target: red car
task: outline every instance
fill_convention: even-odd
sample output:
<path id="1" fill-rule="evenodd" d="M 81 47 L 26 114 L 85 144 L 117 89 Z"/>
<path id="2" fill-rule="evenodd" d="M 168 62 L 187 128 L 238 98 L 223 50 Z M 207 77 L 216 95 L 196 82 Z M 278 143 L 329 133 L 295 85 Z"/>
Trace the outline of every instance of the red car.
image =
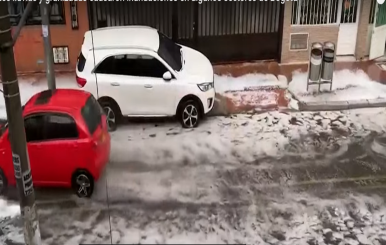
<path id="1" fill-rule="evenodd" d="M 110 137 L 106 123 L 106 117 L 96 99 L 88 92 L 72 89 L 58 89 L 53 92 L 49 90 L 43 91 L 33 96 L 25 105 L 23 111 L 24 123 L 33 183 L 37 187 L 60 187 L 73 188 L 79 197 L 90 197 L 94 189 L 94 182 L 98 180 L 109 159 L 110 149 Z M 4 191 L 7 185 L 16 185 L 7 123 L 1 128 L 0 145 L 0 192 Z"/>

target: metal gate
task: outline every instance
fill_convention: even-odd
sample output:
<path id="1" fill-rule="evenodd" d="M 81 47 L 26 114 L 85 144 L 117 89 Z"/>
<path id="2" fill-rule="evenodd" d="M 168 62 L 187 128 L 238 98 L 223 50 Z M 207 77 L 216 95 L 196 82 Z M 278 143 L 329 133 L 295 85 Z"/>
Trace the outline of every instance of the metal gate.
<path id="1" fill-rule="evenodd" d="M 272 59 L 280 60 L 284 6 L 278 1 L 261 1 L 241 2 L 237 1 L 223 2 L 205 2 L 201 4 L 197 1 L 159 2 L 124 1 L 88 1 L 90 29 L 112 26 L 129 25 L 147 25 L 156 28 L 177 42 L 194 48 L 202 52 L 213 62 L 227 62 Z"/>

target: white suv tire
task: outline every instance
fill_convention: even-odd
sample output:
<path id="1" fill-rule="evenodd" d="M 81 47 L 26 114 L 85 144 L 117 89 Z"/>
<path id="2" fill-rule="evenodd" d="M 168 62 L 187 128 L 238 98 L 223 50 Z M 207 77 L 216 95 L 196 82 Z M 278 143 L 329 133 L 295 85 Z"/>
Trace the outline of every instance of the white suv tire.
<path id="1" fill-rule="evenodd" d="M 183 128 L 196 128 L 199 124 L 202 117 L 202 114 L 201 109 L 198 102 L 192 99 L 191 99 L 184 101 L 180 106 L 176 116 L 178 120 L 181 124 Z"/>
<path id="2" fill-rule="evenodd" d="M 99 101 L 99 102 L 102 108 L 106 115 L 106 122 L 108 127 L 108 131 L 111 132 L 115 131 L 116 130 L 118 125 L 121 121 L 121 117 L 122 117 L 119 107 L 114 103 L 111 101 L 105 100 Z"/>

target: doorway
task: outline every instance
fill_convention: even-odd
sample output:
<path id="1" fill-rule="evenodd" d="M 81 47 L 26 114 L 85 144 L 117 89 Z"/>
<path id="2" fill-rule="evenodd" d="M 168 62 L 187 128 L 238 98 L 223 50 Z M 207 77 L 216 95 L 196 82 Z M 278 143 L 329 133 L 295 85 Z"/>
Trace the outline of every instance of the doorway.
<path id="1" fill-rule="evenodd" d="M 372 60 L 381 57 L 385 55 L 386 29 L 386 4 L 379 4 L 377 3 L 375 7 L 374 14 L 373 25 L 371 31 L 370 42 L 369 59 Z"/>
<path id="2" fill-rule="evenodd" d="M 346 56 L 355 54 L 355 50 L 358 30 L 358 23 L 360 10 L 360 6 L 361 0 L 339 0 L 339 9 L 338 13 L 340 13 L 339 31 L 338 35 L 337 48 L 336 54 L 341 56 L 345 55 Z"/>

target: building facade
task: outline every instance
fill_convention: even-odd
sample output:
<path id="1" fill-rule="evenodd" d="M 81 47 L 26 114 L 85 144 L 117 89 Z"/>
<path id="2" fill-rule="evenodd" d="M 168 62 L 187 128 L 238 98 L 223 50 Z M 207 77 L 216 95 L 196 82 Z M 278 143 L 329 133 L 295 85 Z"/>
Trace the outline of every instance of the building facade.
<path id="1" fill-rule="evenodd" d="M 55 64 L 55 70 L 62 71 L 69 71 L 74 70 L 79 52 L 83 41 L 83 36 L 85 31 L 89 30 L 89 25 L 87 11 L 87 3 L 83 2 L 51 1 L 51 8 L 50 24 L 51 36 L 51 42 L 53 47 L 57 47 L 63 49 L 67 48 L 68 52 L 68 57 L 58 57 L 63 60 L 58 62 L 60 64 Z M 17 71 L 21 73 L 41 72 L 45 70 L 44 55 L 44 48 L 42 34 L 42 30 L 39 4 L 36 4 L 24 27 L 23 27 L 15 45 L 14 50 Z M 19 1 L 11 1 L 9 4 L 9 11 L 11 15 L 11 23 L 16 26 L 23 12 L 27 2 Z M 75 3 L 75 7 L 71 5 Z"/>
<path id="2" fill-rule="evenodd" d="M 55 1 L 51 2 L 51 41 L 55 51 L 55 60 L 63 60 L 54 66 L 57 71 L 74 71 L 85 31 L 96 28 L 126 25 L 147 25 L 157 28 L 177 42 L 199 50 L 209 57 L 213 63 L 245 62 L 255 60 L 275 60 L 282 63 L 299 62 L 308 62 L 309 50 L 312 43 L 330 41 L 336 43 L 337 54 L 343 56 L 351 56 L 359 60 L 368 57 L 371 51 L 386 41 L 386 28 L 376 28 L 376 36 L 374 32 L 374 23 L 376 7 L 376 0 L 299 0 L 295 1 L 286 1 L 285 5 L 277 1 L 257 1 L 205 2 L 200 4 L 196 1 L 163 2 L 107 1 L 73 1 L 69 2 Z M 42 31 L 39 5 L 37 5 L 27 23 L 23 28 L 14 48 L 17 69 L 19 73 L 40 72 L 45 70 Z M 12 23 L 16 25 L 27 2 L 15 1 L 9 2 Z M 378 17 L 378 22 L 386 22 L 386 4 L 382 8 L 385 17 Z"/>
<path id="3" fill-rule="evenodd" d="M 285 7 L 281 58 L 283 63 L 296 62 L 303 62 L 308 60 L 310 47 L 313 42 L 323 42 L 330 41 L 336 43 L 336 54 L 339 56 L 351 56 L 357 60 L 362 60 L 368 57 L 371 46 L 371 39 L 375 14 L 376 0 L 299 0 L 295 2 L 286 2 Z"/>

